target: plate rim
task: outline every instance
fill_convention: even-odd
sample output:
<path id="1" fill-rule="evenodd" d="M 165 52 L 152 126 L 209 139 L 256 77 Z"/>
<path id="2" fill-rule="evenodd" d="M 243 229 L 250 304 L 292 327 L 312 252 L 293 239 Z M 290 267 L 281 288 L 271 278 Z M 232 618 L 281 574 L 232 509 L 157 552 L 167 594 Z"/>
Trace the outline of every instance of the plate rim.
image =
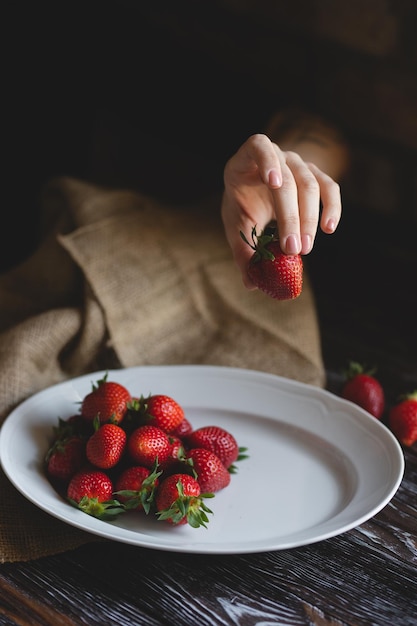
<path id="1" fill-rule="evenodd" d="M 8 479 L 21 494 L 41 510 L 63 522 L 93 535 L 141 547 L 166 551 L 201 554 L 239 554 L 274 551 L 304 546 L 337 536 L 359 526 L 373 517 L 389 503 L 399 489 L 404 475 L 405 465 L 404 453 L 400 444 L 388 427 L 357 405 L 336 395 L 327 389 L 268 372 L 244 368 L 201 364 L 175 364 L 173 365 L 140 365 L 115 369 L 97 370 L 58 382 L 38 391 L 18 404 L 3 421 L 0 428 L 0 464 Z M 192 373 L 200 376 L 209 374 L 219 376 L 248 377 L 255 381 L 263 381 L 267 383 L 278 383 L 285 389 L 302 391 L 306 394 L 313 393 L 317 398 L 324 397 L 326 401 L 349 409 L 363 419 L 370 429 L 383 434 L 384 448 L 391 446 L 391 451 L 396 457 L 390 460 L 397 468 L 389 489 L 379 503 L 339 528 L 334 528 L 308 539 L 296 540 L 294 533 L 291 540 L 256 546 L 256 541 L 244 546 L 240 543 L 236 547 L 221 545 L 216 547 L 211 544 L 182 544 L 178 547 L 170 543 L 164 544 L 160 538 L 156 539 L 149 535 L 142 539 L 143 533 L 133 532 L 136 539 L 123 535 L 113 536 L 111 530 L 119 527 L 90 517 L 74 508 L 73 512 L 82 514 L 70 519 L 61 512 L 53 512 L 43 504 L 38 502 L 28 494 L 16 477 L 7 460 L 4 449 L 15 420 L 19 421 L 19 416 L 34 400 L 53 392 L 60 388 L 93 382 L 107 373 L 108 379 L 116 380 L 121 373 L 125 375 L 142 372 L 142 373 L 175 372 L 183 375 Z M 60 507 L 68 506 L 57 494 Z"/>

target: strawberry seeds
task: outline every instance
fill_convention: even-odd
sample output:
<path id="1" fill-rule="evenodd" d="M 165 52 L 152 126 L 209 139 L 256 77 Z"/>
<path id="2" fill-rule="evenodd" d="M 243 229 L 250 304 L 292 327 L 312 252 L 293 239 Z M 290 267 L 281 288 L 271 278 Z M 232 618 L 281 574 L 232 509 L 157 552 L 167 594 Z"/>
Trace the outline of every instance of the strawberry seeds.
<path id="1" fill-rule="evenodd" d="M 80 412 L 65 419 L 59 418 L 58 424 L 53 430 L 53 439 L 45 457 L 45 472 L 52 485 L 69 503 L 90 515 L 109 522 L 121 514 L 143 513 L 175 526 L 187 524 L 195 528 L 206 527 L 212 513 L 205 501 L 230 484 L 232 474 L 236 472 L 236 462 L 246 458 L 246 448 L 241 448 L 232 434 L 219 426 L 209 425 L 194 430 L 183 409 L 176 400 L 166 395 L 133 396 L 122 384 L 107 380 L 107 375 L 95 383 L 80 404 Z"/>

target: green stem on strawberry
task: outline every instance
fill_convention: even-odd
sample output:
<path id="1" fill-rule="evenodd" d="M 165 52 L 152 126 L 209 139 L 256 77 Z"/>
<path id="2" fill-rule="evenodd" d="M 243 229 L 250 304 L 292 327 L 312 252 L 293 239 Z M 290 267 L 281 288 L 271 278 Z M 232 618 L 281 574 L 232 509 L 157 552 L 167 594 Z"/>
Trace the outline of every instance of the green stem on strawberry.
<path id="1" fill-rule="evenodd" d="M 134 510 L 141 508 L 148 515 L 154 503 L 155 489 L 157 484 L 157 480 L 161 475 L 163 471 L 158 471 L 158 464 L 156 461 L 153 470 L 142 482 L 141 488 L 138 490 L 122 490 L 114 492 L 114 495 L 120 495 L 127 499 L 124 503 L 125 511 Z"/>
<path id="2" fill-rule="evenodd" d="M 355 376 L 360 374 L 364 374 L 370 376 L 374 376 L 376 372 L 376 367 L 369 369 L 363 365 L 354 361 L 350 361 L 348 368 L 344 371 L 345 379 L 351 379 Z"/>
<path id="3" fill-rule="evenodd" d="M 272 261 L 276 258 L 271 251 L 266 248 L 267 244 L 271 243 L 272 241 L 277 239 L 276 236 L 275 229 L 271 232 L 272 229 L 267 228 L 258 235 L 256 231 L 256 225 L 252 228 L 251 235 L 252 243 L 249 242 L 244 233 L 240 230 L 240 235 L 244 242 L 248 244 L 255 252 L 253 259 L 253 263 L 261 259 L 267 259 Z"/>
<path id="4" fill-rule="evenodd" d="M 114 499 L 102 502 L 97 498 L 92 498 L 85 496 L 78 502 L 69 498 L 67 499 L 74 507 L 78 508 L 85 513 L 93 517 L 106 521 L 113 521 L 117 516 L 125 511 L 125 507 L 118 501 Z"/>

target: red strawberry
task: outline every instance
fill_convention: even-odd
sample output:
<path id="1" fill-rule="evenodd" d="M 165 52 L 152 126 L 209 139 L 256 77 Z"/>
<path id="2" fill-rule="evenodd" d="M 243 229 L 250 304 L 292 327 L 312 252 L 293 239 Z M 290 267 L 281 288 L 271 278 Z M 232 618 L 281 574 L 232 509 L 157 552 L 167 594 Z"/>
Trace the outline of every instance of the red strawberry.
<path id="1" fill-rule="evenodd" d="M 202 492 L 216 492 L 224 488 L 229 485 L 231 478 L 230 474 L 217 455 L 213 452 L 204 448 L 193 448 L 186 453 L 186 457 L 194 471 Z"/>
<path id="2" fill-rule="evenodd" d="M 352 362 L 346 374 L 347 380 L 343 386 L 341 394 L 343 398 L 355 403 L 367 411 L 379 420 L 384 412 L 385 404 L 385 395 L 382 387 L 380 383 L 373 375 L 372 371 L 365 372 L 363 367 L 356 362 Z"/>
<path id="3" fill-rule="evenodd" d="M 115 488 L 115 494 L 125 506 L 127 510 L 144 511 L 148 514 L 151 506 L 154 500 L 154 492 L 159 483 L 159 477 L 162 472 L 153 471 L 141 466 L 132 466 L 122 472 L 116 481 Z"/>
<path id="4" fill-rule="evenodd" d="M 195 478 L 187 474 L 178 473 L 170 476 L 163 480 L 156 491 L 155 499 L 157 511 L 157 516 L 159 520 L 164 520 L 173 525 L 182 525 L 187 523 L 197 529 L 200 525 L 205 527 L 209 520 L 206 513 L 213 513 L 204 503 L 203 498 L 212 497 L 214 494 L 202 494 L 200 486 Z"/>
<path id="5" fill-rule="evenodd" d="M 113 467 L 118 463 L 122 456 L 124 451 L 127 439 L 126 433 L 119 425 L 111 423 L 105 423 L 99 427 L 88 440 L 86 446 L 86 453 L 88 461 L 95 466 L 104 469 L 108 469 Z"/>
<path id="6" fill-rule="evenodd" d="M 417 440 L 417 389 L 415 392 L 408 394 L 400 399 L 398 403 L 392 407 L 389 413 L 389 425 L 392 431 L 403 445 L 408 447 L 413 445 Z"/>
<path id="7" fill-rule="evenodd" d="M 170 453 L 168 458 L 160 466 L 166 476 L 169 473 L 176 473 L 183 470 L 183 464 L 185 460 L 185 449 L 183 443 L 181 439 L 170 434 L 168 435 L 170 443 Z"/>
<path id="8" fill-rule="evenodd" d="M 77 414 L 68 418 L 65 422 L 65 426 L 69 431 L 86 439 L 94 433 L 93 421 L 86 421 L 81 414 Z"/>
<path id="9" fill-rule="evenodd" d="M 184 455 L 184 446 L 182 440 L 178 437 L 172 436 L 174 435 L 169 435 L 169 440 L 171 445 L 170 460 L 177 461 L 182 459 Z"/>
<path id="10" fill-rule="evenodd" d="M 128 409 L 128 404 L 131 400 L 130 392 L 122 385 L 116 382 L 107 381 L 107 373 L 103 379 L 99 380 L 90 393 L 85 396 L 81 405 L 81 415 L 87 420 L 93 421 L 96 416 L 98 416 L 102 424 L 110 421 L 114 423 L 119 423 L 124 417 Z"/>
<path id="11" fill-rule="evenodd" d="M 303 281 L 303 262 L 300 255 L 288 255 L 283 253 L 275 233 L 272 229 L 268 229 L 258 236 L 256 232 L 256 227 L 253 227 L 251 235 L 253 244 L 249 242 L 242 231 L 240 233 L 243 240 L 255 251 L 249 263 L 248 274 L 254 284 L 262 291 L 272 298 L 279 300 L 295 299 L 301 294 Z"/>
<path id="12" fill-rule="evenodd" d="M 67 489 L 67 497 L 70 503 L 89 515 L 105 520 L 112 519 L 124 510 L 118 501 L 112 499 L 113 489 L 113 485 L 111 480 L 107 474 L 100 470 L 93 468 L 87 468 L 79 471 L 72 478 Z"/>
<path id="13" fill-rule="evenodd" d="M 157 426 L 169 434 L 179 427 L 184 418 L 184 412 L 181 406 L 174 399 L 169 396 L 161 394 L 149 396 L 144 402 L 144 408 L 146 413 L 146 417 L 151 420 L 152 425 Z"/>
<path id="14" fill-rule="evenodd" d="M 173 430 L 170 434 L 174 436 L 179 437 L 180 439 L 191 433 L 193 429 L 193 427 L 187 418 L 184 416 L 183 420 L 181 422 L 178 427 Z"/>
<path id="15" fill-rule="evenodd" d="M 46 469 L 47 473 L 50 478 L 65 482 L 69 481 L 72 477 L 82 466 L 85 462 L 85 442 L 80 436 L 72 435 L 67 438 L 61 439 L 57 439 L 49 450 L 46 456 Z"/>
<path id="16" fill-rule="evenodd" d="M 167 433 L 156 426 L 147 424 L 139 427 L 132 432 L 128 439 L 127 448 L 132 461 L 136 464 L 141 465 L 150 469 L 153 468 L 156 462 L 162 465 L 168 460 L 171 454 L 171 445 L 169 437 Z"/>
<path id="17" fill-rule="evenodd" d="M 229 431 L 217 426 L 204 426 L 194 431 L 189 435 L 185 439 L 187 446 L 191 448 L 205 448 L 215 453 L 220 459 L 225 467 L 228 468 L 238 459 L 239 453 L 239 448 L 235 438 Z"/>
<path id="18" fill-rule="evenodd" d="M 90 425 L 78 414 L 70 416 L 66 419 L 58 418 L 58 425 L 53 427 L 53 433 L 55 441 L 67 439 L 71 436 L 75 435 L 80 436 L 84 436 L 88 431 L 88 437 L 92 432 Z"/>

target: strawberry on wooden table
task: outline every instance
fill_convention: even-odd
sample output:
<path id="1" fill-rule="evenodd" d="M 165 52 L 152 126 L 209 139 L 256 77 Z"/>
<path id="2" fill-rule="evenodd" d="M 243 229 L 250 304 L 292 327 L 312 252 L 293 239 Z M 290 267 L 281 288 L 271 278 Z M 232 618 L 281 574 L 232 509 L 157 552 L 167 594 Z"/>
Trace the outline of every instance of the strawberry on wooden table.
<path id="1" fill-rule="evenodd" d="M 396 404 L 390 409 L 389 416 L 389 425 L 391 430 L 403 446 L 411 447 L 417 440 L 417 390 L 412 393 L 402 396 Z"/>
<path id="2" fill-rule="evenodd" d="M 213 497 L 213 494 L 207 493 L 202 494 L 200 485 L 194 477 L 190 475 L 181 473 L 176 473 L 166 478 L 162 481 L 157 489 L 155 498 L 157 513 L 157 518 L 162 521 L 166 521 L 173 525 L 181 525 L 188 524 L 195 528 L 202 526 L 207 527 L 208 520 L 207 513 L 213 513 L 204 503 L 204 498 Z"/>
<path id="3" fill-rule="evenodd" d="M 100 424 L 97 417 L 97 428 L 87 441 L 86 446 L 86 455 L 89 462 L 93 465 L 102 469 L 108 469 L 116 466 L 122 457 L 126 445 L 127 437 L 126 432 L 118 424 L 108 423 Z"/>
<path id="4" fill-rule="evenodd" d="M 87 420 L 92 421 L 98 416 L 102 424 L 110 421 L 114 423 L 120 423 L 125 416 L 128 410 L 128 405 L 131 400 L 131 395 L 127 388 L 117 382 L 107 381 L 107 373 L 103 378 L 97 381 L 92 387 L 92 391 L 84 397 L 81 406 L 81 415 Z"/>
<path id="5" fill-rule="evenodd" d="M 303 263 L 301 255 L 288 255 L 282 251 L 274 229 L 267 229 L 258 236 L 254 226 L 251 235 L 252 243 L 249 242 L 244 233 L 240 232 L 242 239 L 255 251 L 248 265 L 248 274 L 254 284 L 262 291 L 272 298 L 279 300 L 288 300 L 297 298 L 301 294 L 303 282 Z"/>
<path id="6" fill-rule="evenodd" d="M 203 448 L 192 448 L 186 452 L 186 458 L 195 473 L 195 476 L 203 492 L 216 492 L 228 486 L 231 480 L 231 475 L 217 455 L 210 450 Z"/>
<path id="7" fill-rule="evenodd" d="M 367 411 L 379 420 L 382 416 L 385 408 L 385 396 L 383 388 L 380 382 L 375 378 L 373 370 L 367 372 L 362 365 L 356 362 L 351 362 L 346 373 L 346 381 L 342 387 L 341 396 L 345 399 L 353 402 Z"/>
<path id="8" fill-rule="evenodd" d="M 85 513 L 103 520 L 111 520 L 125 510 L 118 501 L 113 499 L 113 484 L 109 476 L 103 471 L 96 468 L 86 468 L 78 471 L 72 478 L 67 488 L 67 498 L 70 503 Z"/>

